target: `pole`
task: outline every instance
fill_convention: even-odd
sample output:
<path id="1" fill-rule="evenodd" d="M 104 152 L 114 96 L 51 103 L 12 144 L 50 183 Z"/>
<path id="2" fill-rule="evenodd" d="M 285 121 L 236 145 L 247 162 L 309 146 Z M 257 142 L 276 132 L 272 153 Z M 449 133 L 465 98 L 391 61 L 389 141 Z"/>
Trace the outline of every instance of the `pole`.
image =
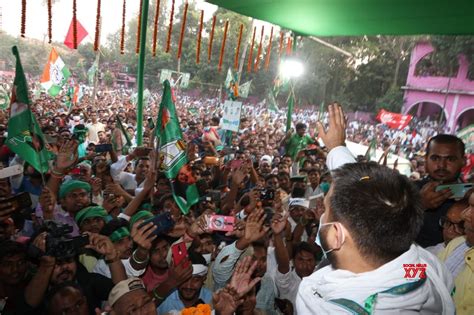
<path id="1" fill-rule="evenodd" d="M 287 123 L 286 126 L 286 134 L 290 130 L 292 122 L 292 113 L 294 108 L 294 104 L 296 99 L 294 91 L 294 79 L 290 78 L 289 82 L 290 88 L 290 93 L 288 101 Z M 297 42 L 297 38 L 296 33 L 293 33 L 293 55 L 296 55 Z"/>
<path id="2" fill-rule="evenodd" d="M 100 51 L 99 49 L 96 53 L 96 59 L 95 63 L 97 66 L 97 68 L 94 75 L 94 82 L 93 93 L 92 97 L 93 103 L 95 106 L 97 92 L 98 88 L 98 81 L 99 69 L 100 55 Z"/>
<path id="3" fill-rule="evenodd" d="M 138 81 L 137 106 L 137 146 L 141 146 L 143 138 L 143 85 L 144 69 L 145 61 L 146 39 L 146 30 L 147 26 L 148 14 L 149 0 L 143 0 L 143 3 L 141 15 L 140 36 L 140 44 L 139 59 L 137 81 Z"/>

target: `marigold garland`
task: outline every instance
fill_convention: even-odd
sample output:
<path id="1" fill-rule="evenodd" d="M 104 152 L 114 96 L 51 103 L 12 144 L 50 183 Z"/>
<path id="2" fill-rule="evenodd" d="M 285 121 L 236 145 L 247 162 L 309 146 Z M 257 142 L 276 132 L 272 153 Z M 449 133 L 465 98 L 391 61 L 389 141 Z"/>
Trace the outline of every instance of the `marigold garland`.
<path id="1" fill-rule="evenodd" d="M 178 49 L 178 53 L 177 58 L 179 59 L 181 58 L 182 50 L 182 43 L 183 43 L 185 27 L 186 23 L 188 7 L 188 3 L 186 1 L 183 16 L 183 18 L 181 28 L 179 43 Z"/>
<path id="2" fill-rule="evenodd" d="M 122 19 L 121 37 L 120 42 L 120 54 L 124 55 L 124 48 L 125 30 L 126 26 L 125 22 L 126 12 L 126 0 L 123 0 Z"/>
<path id="3" fill-rule="evenodd" d="M 77 49 L 77 5 L 76 0 L 73 0 L 73 48 L 76 49 Z"/>
<path id="4" fill-rule="evenodd" d="M 142 12 L 143 4 L 143 0 L 140 0 L 139 10 L 138 17 L 137 33 L 136 40 L 136 53 L 138 54 L 140 50 L 140 45 L 141 27 Z"/>
<path id="5" fill-rule="evenodd" d="M 234 64 L 234 69 L 237 70 L 239 65 L 239 57 L 241 42 L 242 37 L 243 33 L 243 24 L 241 24 L 239 33 L 238 42 L 235 55 Z"/>
<path id="6" fill-rule="evenodd" d="M 252 60 L 253 54 L 254 45 L 256 30 L 256 26 L 254 26 L 253 34 L 252 39 L 251 48 L 249 52 L 249 57 L 247 67 L 247 72 L 251 72 L 252 68 L 252 66 L 253 58 Z"/>
<path id="7" fill-rule="evenodd" d="M 48 12 L 48 43 L 51 44 L 52 42 L 52 0 L 48 0 L 47 2 Z"/>
<path id="8" fill-rule="evenodd" d="M 21 9 L 21 29 L 20 33 L 23 38 L 25 37 L 26 23 L 26 4 L 27 6 L 26 0 L 22 0 Z"/>
<path id="9" fill-rule="evenodd" d="M 204 10 L 201 10 L 200 23 L 197 42 L 196 60 L 196 64 L 199 64 L 200 62 L 200 56 L 201 44 L 202 34 L 203 24 Z"/>
<path id="10" fill-rule="evenodd" d="M 273 27 L 271 27 L 271 29 L 269 41 L 267 48 L 267 50 L 265 62 L 264 68 L 268 71 L 270 62 L 271 50 L 272 45 L 273 31 Z"/>
<path id="11" fill-rule="evenodd" d="M 262 25 L 261 31 L 261 35 L 257 52 L 256 60 L 254 66 L 254 72 L 257 72 L 259 67 L 260 58 L 262 49 L 263 38 L 264 34 L 264 25 Z"/>
<path id="12" fill-rule="evenodd" d="M 185 308 L 181 311 L 181 315 L 211 315 L 212 311 L 211 306 L 207 304 L 200 304 L 196 307 L 193 307 Z"/>
<path id="13" fill-rule="evenodd" d="M 286 54 L 287 56 L 291 56 L 292 52 L 292 40 L 291 36 L 289 37 L 288 38 L 287 43 Z"/>
<path id="14" fill-rule="evenodd" d="M 173 20 L 175 5 L 175 0 L 172 0 L 172 4 L 171 8 L 170 19 L 169 27 L 167 41 L 166 49 L 166 53 L 168 53 L 170 49 L 171 42 L 171 38 L 173 25 Z"/>
<path id="15" fill-rule="evenodd" d="M 94 46 L 94 51 L 96 51 L 99 49 L 100 41 L 100 26 L 101 8 L 101 0 L 98 0 L 97 3 L 96 23 L 95 35 Z"/>
<path id="16" fill-rule="evenodd" d="M 221 48 L 219 62 L 218 67 L 218 71 L 220 72 L 222 68 L 223 59 L 224 55 L 226 42 L 228 27 L 229 23 L 228 19 L 225 24 L 224 31 L 224 33 Z"/>
<path id="17" fill-rule="evenodd" d="M 212 20 L 212 24 L 210 36 L 208 50 L 208 62 L 210 62 L 212 53 L 212 47 L 213 43 L 214 35 L 216 20 L 216 16 L 214 15 Z"/>
<path id="18" fill-rule="evenodd" d="M 153 39 L 152 54 L 154 58 L 156 56 L 157 38 L 158 28 L 158 24 L 160 5 L 160 0 L 157 0 L 155 15 L 154 20 L 154 24 Z"/>

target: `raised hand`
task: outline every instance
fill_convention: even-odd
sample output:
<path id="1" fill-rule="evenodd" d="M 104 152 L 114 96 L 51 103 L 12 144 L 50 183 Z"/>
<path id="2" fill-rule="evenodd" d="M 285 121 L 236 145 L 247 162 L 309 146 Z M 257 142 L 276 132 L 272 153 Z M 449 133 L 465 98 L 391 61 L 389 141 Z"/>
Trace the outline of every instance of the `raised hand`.
<path id="1" fill-rule="evenodd" d="M 187 259 L 183 259 L 177 266 L 173 264 L 170 266 L 168 279 L 171 279 L 176 287 L 180 285 L 185 282 L 192 277 L 192 264 Z"/>
<path id="2" fill-rule="evenodd" d="M 346 120 L 342 108 L 337 102 L 328 106 L 329 118 L 329 127 L 327 131 L 325 129 L 323 125 L 319 120 L 317 123 L 317 127 L 319 135 L 322 139 L 325 145 L 329 151 L 337 146 L 341 146 L 345 145 L 346 133 Z"/>
<path id="3" fill-rule="evenodd" d="M 132 239 L 139 247 L 148 251 L 151 249 L 153 240 L 158 236 L 152 233 L 158 228 L 151 222 L 141 227 L 140 228 L 140 224 L 144 221 L 140 220 L 140 221 L 136 222 L 132 227 L 131 235 Z"/>
<path id="4" fill-rule="evenodd" d="M 56 158 L 55 166 L 57 171 L 63 173 L 68 170 L 74 167 L 77 162 L 78 158 L 78 154 L 77 150 L 78 144 L 75 140 L 69 140 L 64 143 L 60 146 L 59 152 Z"/>
<path id="5" fill-rule="evenodd" d="M 208 229 L 209 215 L 210 214 L 204 213 L 203 214 L 193 221 L 187 231 L 190 236 L 193 237 L 204 234 L 204 233 L 208 233 L 212 232 L 212 231 Z"/>
<path id="6" fill-rule="evenodd" d="M 147 191 L 151 191 L 155 186 L 156 181 L 157 177 L 157 173 L 156 170 L 150 170 L 147 174 L 145 179 L 143 189 Z M 153 163 L 152 165 L 154 165 Z"/>
<path id="7" fill-rule="evenodd" d="M 251 243 L 263 238 L 269 229 L 263 226 L 265 218 L 265 213 L 262 208 L 258 208 L 249 215 L 247 219 L 245 227 L 244 238 L 247 242 Z"/>
<path id="8" fill-rule="evenodd" d="M 229 286 L 236 292 L 238 297 L 241 298 L 247 294 L 262 278 L 259 277 L 252 279 L 252 275 L 255 270 L 257 266 L 257 261 L 252 262 L 252 259 L 249 255 L 238 262 L 231 279 Z"/>
<path id="9" fill-rule="evenodd" d="M 236 299 L 237 295 L 234 290 L 227 286 L 225 288 L 214 293 L 212 299 L 213 305 L 215 309 L 219 315 L 233 315 L 239 305 L 243 303 L 243 299 Z"/>
<path id="10" fill-rule="evenodd" d="M 112 242 L 107 236 L 101 235 L 94 233 L 87 233 L 89 236 L 89 244 L 84 247 L 88 248 L 93 250 L 102 255 L 104 255 L 106 260 L 112 260 L 116 259 L 119 254 L 115 249 L 115 248 Z"/>
<path id="11" fill-rule="evenodd" d="M 286 214 L 282 216 L 281 214 L 275 214 L 271 224 L 271 228 L 273 232 L 274 235 L 280 235 L 285 229 L 285 228 L 288 223 L 287 218 L 288 220 L 289 214 L 290 213 L 286 213 Z"/>
<path id="12" fill-rule="evenodd" d="M 245 221 L 239 220 L 236 219 L 236 220 L 233 227 L 233 231 L 228 232 L 224 235 L 231 237 L 232 236 L 237 238 L 241 238 L 244 236 L 245 230 Z"/>

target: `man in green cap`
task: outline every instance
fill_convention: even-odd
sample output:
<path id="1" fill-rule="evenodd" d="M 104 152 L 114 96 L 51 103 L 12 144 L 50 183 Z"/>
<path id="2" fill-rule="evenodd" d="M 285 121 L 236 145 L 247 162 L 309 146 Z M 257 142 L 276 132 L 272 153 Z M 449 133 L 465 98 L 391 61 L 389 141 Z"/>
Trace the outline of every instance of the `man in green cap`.
<path id="1" fill-rule="evenodd" d="M 108 214 L 104 208 L 99 206 L 90 206 L 81 210 L 76 214 L 75 218 L 78 225 L 81 233 L 88 232 L 95 233 L 99 233 L 104 226 L 106 222 Z"/>
<path id="2" fill-rule="evenodd" d="M 52 200 L 45 200 L 45 194 L 40 195 L 40 201 L 41 207 L 36 208 L 36 217 L 45 220 L 53 220 L 62 224 L 67 224 L 73 227 L 73 231 L 70 236 L 79 236 L 79 228 L 74 218 L 79 211 L 90 205 L 91 201 L 90 195 L 91 187 L 88 183 L 76 180 L 70 180 L 65 182 L 60 186 L 58 195 L 59 205 L 51 205 Z M 46 210 L 44 209 L 51 207 L 53 209 Z"/>

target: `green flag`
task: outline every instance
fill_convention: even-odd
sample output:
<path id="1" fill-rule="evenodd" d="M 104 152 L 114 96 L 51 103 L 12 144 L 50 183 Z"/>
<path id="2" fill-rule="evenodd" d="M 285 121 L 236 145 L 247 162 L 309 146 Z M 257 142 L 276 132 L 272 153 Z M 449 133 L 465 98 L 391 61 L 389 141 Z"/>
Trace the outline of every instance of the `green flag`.
<path id="1" fill-rule="evenodd" d="M 9 98 L 7 90 L 1 85 L 0 86 L 0 109 L 2 110 L 6 110 L 8 107 L 10 103 L 10 98 Z"/>
<path id="2" fill-rule="evenodd" d="M 48 158 L 49 154 L 44 145 L 45 141 L 41 129 L 36 120 L 30 108 L 31 104 L 28 95 L 28 91 L 27 82 L 22 67 L 18 50 L 16 46 L 13 46 L 12 51 L 16 58 L 16 70 L 11 99 L 10 110 L 10 117 L 8 123 L 8 131 L 7 146 L 14 152 L 38 171 L 44 174 L 48 169 Z"/>
<path id="3" fill-rule="evenodd" d="M 243 98 L 247 98 L 250 91 L 251 84 L 252 80 L 251 80 L 244 83 L 238 87 L 238 91 L 239 96 Z"/>
<path id="4" fill-rule="evenodd" d="M 88 80 L 88 82 L 90 86 L 94 85 L 94 79 L 98 69 L 98 63 L 97 58 L 87 72 Z"/>
<path id="5" fill-rule="evenodd" d="M 365 155 L 365 159 L 368 161 L 369 161 L 376 158 L 376 153 L 377 141 L 375 137 L 370 143 L 367 151 Z"/>
<path id="6" fill-rule="evenodd" d="M 268 110 L 271 111 L 275 112 L 279 112 L 279 110 L 277 102 L 271 89 L 268 93 L 267 99 L 266 100 L 268 103 Z"/>
<path id="7" fill-rule="evenodd" d="M 164 86 L 162 100 L 160 104 L 157 122 L 156 135 L 159 140 L 160 146 L 160 156 L 162 160 L 162 167 L 167 178 L 172 180 L 176 179 L 181 169 L 185 167 L 188 162 L 186 154 L 186 145 L 183 139 L 178 117 L 172 98 L 171 86 L 168 80 L 165 80 L 163 84 Z M 184 196 L 178 196 L 173 188 L 173 195 L 176 202 L 184 214 L 189 213 L 189 208 L 199 201 L 199 195 L 195 183 L 187 186 Z"/>
<path id="8" fill-rule="evenodd" d="M 294 106 L 294 97 L 293 93 L 290 92 L 290 94 L 288 102 L 287 122 L 286 127 L 286 131 L 287 133 L 290 129 L 292 124 L 292 114 Z"/>
<path id="9" fill-rule="evenodd" d="M 224 84 L 226 90 L 229 90 L 231 86 L 231 83 L 233 80 L 232 70 L 229 67 Z"/>
<path id="10" fill-rule="evenodd" d="M 130 137 L 128 133 L 125 129 L 123 125 L 119 116 L 120 115 L 116 115 L 116 126 L 120 129 L 126 140 L 126 145 L 130 148 L 132 145 L 132 141 L 131 143 Z"/>
<path id="11" fill-rule="evenodd" d="M 69 86 L 67 89 L 66 94 L 64 100 L 65 104 L 69 110 L 71 108 L 73 104 L 74 92 L 74 88 L 73 86 Z"/>

